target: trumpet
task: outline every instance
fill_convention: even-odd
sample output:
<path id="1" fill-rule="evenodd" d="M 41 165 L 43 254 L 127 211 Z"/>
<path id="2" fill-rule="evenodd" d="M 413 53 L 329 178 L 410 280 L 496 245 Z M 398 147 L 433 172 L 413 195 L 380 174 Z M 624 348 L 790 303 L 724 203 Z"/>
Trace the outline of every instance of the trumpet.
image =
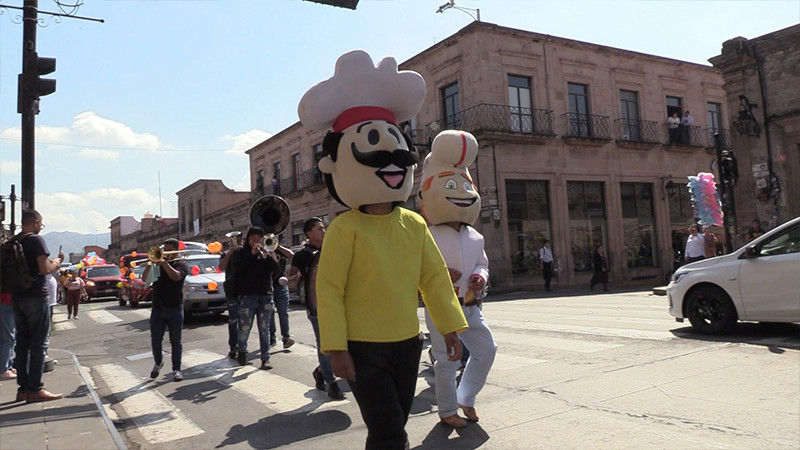
<path id="1" fill-rule="evenodd" d="M 270 233 L 263 237 L 260 245 L 256 247 L 256 248 L 259 253 L 259 258 L 263 259 L 274 253 L 279 245 L 278 237 L 274 234 Z"/>
<path id="2" fill-rule="evenodd" d="M 166 255 L 175 255 L 187 252 L 185 250 L 171 251 L 165 251 L 159 247 L 155 246 L 149 249 L 147 256 L 150 263 L 157 264 L 163 261 Z"/>

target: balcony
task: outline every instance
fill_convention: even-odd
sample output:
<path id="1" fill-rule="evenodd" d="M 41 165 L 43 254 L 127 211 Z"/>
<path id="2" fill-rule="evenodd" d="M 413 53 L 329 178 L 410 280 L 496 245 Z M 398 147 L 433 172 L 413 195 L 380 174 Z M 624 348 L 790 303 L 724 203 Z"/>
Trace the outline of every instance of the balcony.
<path id="1" fill-rule="evenodd" d="M 726 129 L 716 128 L 711 128 L 706 128 L 705 133 L 707 140 L 706 148 L 715 148 L 715 140 L 714 138 L 715 134 L 719 133 L 722 141 L 722 149 L 732 149 L 730 130 Z"/>
<path id="2" fill-rule="evenodd" d="M 701 127 L 697 126 L 686 126 L 682 125 L 675 129 L 670 130 L 666 124 L 663 127 L 668 138 L 667 145 L 675 147 L 704 147 L 704 142 L 706 139 Z"/>
<path id="3" fill-rule="evenodd" d="M 253 201 L 265 195 L 290 196 L 314 188 L 323 188 L 325 185 L 321 170 L 315 168 L 301 173 L 300 175 L 281 179 L 278 183 L 260 186 L 256 186 L 251 195 Z"/>
<path id="4" fill-rule="evenodd" d="M 566 113 L 561 116 L 564 127 L 564 131 L 562 134 L 562 139 L 584 142 L 594 142 L 601 144 L 611 140 L 611 136 L 609 120 L 607 116 L 577 113 Z"/>
<path id="5" fill-rule="evenodd" d="M 627 119 L 621 118 L 615 120 L 615 125 L 616 139 L 620 146 L 640 147 L 647 148 L 660 143 L 659 129 L 658 122 L 654 121 Z"/>
<path id="6" fill-rule="evenodd" d="M 446 118 L 429 123 L 424 133 L 418 132 L 422 130 L 412 130 L 412 139 L 416 145 L 427 146 L 440 131 L 450 129 L 457 129 L 469 132 L 476 135 L 482 133 L 507 133 L 520 137 L 529 136 L 548 139 L 555 136 L 553 116 L 552 111 L 491 104 L 480 104 L 461 111 Z"/>

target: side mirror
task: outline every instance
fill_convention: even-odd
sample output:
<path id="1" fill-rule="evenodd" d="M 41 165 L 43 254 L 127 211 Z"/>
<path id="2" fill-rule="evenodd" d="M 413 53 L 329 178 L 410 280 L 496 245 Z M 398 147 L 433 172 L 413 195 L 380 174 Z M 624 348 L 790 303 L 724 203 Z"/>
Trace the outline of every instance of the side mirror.
<path id="1" fill-rule="evenodd" d="M 760 256 L 760 252 L 759 248 L 755 245 L 751 245 L 746 247 L 745 253 L 746 257 L 750 258 L 754 258 Z"/>

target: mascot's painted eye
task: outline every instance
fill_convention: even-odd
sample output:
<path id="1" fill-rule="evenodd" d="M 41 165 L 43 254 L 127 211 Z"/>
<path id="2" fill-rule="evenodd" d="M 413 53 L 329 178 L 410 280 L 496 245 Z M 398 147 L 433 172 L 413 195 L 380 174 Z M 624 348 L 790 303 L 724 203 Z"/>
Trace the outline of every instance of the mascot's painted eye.
<path id="1" fill-rule="evenodd" d="M 376 145 L 380 140 L 380 134 L 377 130 L 373 129 L 368 132 L 368 141 L 370 145 Z"/>
<path id="2" fill-rule="evenodd" d="M 466 180 L 463 184 L 464 190 L 470 192 L 474 191 L 473 185 L 467 181 Z"/>
<path id="3" fill-rule="evenodd" d="M 448 190 L 456 190 L 458 189 L 457 184 L 454 180 L 447 180 L 445 183 L 444 188 Z"/>

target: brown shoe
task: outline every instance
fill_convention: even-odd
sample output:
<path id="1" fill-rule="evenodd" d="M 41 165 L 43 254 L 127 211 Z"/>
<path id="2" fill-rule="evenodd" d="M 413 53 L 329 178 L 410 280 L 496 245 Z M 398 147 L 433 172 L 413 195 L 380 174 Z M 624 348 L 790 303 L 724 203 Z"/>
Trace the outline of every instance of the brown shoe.
<path id="1" fill-rule="evenodd" d="M 441 422 L 445 425 L 454 428 L 458 429 L 463 428 L 467 426 L 467 421 L 463 418 L 456 414 L 453 415 L 445 418 L 441 418 Z"/>
<path id="2" fill-rule="evenodd" d="M 461 405 L 459 405 L 463 412 L 466 417 L 466 420 L 474 422 L 478 422 L 479 421 L 479 417 L 475 408 L 473 407 L 469 407 Z"/>
<path id="3" fill-rule="evenodd" d="M 17 393 L 15 402 L 19 402 L 27 400 L 27 392 L 22 391 L 18 391 Z"/>
<path id="4" fill-rule="evenodd" d="M 42 402 L 56 400 L 63 398 L 63 393 L 53 394 L 43 388 L 35 393 L 28 393 L 27 395 L 26 402 L 29 403 Z"/>

